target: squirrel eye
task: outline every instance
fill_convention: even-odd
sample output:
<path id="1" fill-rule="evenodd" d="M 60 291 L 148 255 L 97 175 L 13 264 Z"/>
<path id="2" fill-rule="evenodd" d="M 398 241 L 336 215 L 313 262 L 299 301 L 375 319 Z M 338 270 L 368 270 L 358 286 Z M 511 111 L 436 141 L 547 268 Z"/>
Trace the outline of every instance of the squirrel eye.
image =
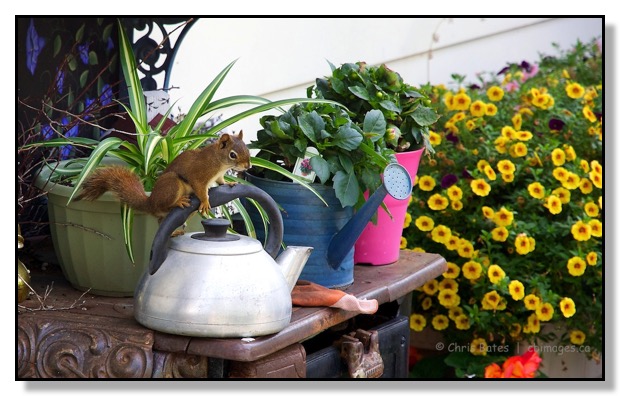
<path id="1" fill-rule="evenodd" d="M 233 151 L 232 150 L 229 154 L 229 157 L 232 159 L 236 159 L 237 157 L 237 153 Z"/>

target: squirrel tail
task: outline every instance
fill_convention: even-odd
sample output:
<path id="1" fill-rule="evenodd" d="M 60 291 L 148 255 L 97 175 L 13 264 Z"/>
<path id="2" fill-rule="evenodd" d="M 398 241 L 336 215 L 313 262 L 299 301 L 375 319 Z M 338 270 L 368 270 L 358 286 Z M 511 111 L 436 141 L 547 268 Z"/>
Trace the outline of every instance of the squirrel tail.
<path id="1" fill-rule="evenodd" d="M 113 192 L 118 198 L 122 202 L 137 210 L 149 212 L 148 201 L 148 197 L 138 176 L 128 168 L 120 166 L 110 166 L 97 169 L 86 179 L 82 185 L 82 190 L 75 200 L 94 200 L 107 191 Z"/>

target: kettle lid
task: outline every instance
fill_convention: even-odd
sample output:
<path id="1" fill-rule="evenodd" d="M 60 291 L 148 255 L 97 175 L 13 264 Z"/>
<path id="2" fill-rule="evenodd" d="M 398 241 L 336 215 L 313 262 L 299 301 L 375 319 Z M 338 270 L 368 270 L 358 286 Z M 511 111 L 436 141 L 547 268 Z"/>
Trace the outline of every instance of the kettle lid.
<path id="1" fill-rule="evenodd" d="M 171 239 L 170 248 L 176 250 L 190 253 L 210 255 L 224 255 L 231 256 L 256 253 L 263 250 L 262 244 L 257 240 L 246 236 L 229 233 L 227 231 L 231 223 L 226 219 L 213 218 L 211 219 L 205 219 L 201 221 L 204 228 L 204 232 L 199 232 L 191 233 Z"/>

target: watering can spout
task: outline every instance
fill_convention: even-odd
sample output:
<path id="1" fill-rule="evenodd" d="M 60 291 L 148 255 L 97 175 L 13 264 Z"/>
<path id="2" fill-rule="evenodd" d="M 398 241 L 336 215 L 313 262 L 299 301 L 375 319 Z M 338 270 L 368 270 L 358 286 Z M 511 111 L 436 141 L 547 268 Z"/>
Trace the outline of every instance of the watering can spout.
<path id="1" fill-rule="evenodd" d="M 411 193 L 412 187 L 412 181 L 410 176 L 406 169 L 397 163 L 390 163 L 385 169 L 383 175 L 383 183 L 368 199 L 364 205 L 357 211 L 355 215 L 332 239 L 328 247 L 327 256 L 328 263 L 333 269 L 337 269 L 341 264 L 386 196 L 388 194 L 394 198 L 400 200 L 407 199 Z"/>

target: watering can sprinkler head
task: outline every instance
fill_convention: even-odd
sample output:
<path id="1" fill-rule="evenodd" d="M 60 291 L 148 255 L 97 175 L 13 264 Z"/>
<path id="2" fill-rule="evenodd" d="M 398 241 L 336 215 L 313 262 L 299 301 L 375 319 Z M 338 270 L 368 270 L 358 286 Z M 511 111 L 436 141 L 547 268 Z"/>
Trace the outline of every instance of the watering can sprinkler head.
<path id="1" fill-rule="evenodd" d="M 363 231 L 375 212 L 388 194 L 395 199 L 400 200 L 408 199 L 412 191 L 413 183 L 408 171 L 401 165 L 397 163 L 391 163 L 384 169 L 383 176 L 383 183 L 357 212 L 353 218 L 333 237 L 330 243 L 327 254 L 327 259 L 329 264 L 333 269 L 337 269 L 340 265 Z"/>

